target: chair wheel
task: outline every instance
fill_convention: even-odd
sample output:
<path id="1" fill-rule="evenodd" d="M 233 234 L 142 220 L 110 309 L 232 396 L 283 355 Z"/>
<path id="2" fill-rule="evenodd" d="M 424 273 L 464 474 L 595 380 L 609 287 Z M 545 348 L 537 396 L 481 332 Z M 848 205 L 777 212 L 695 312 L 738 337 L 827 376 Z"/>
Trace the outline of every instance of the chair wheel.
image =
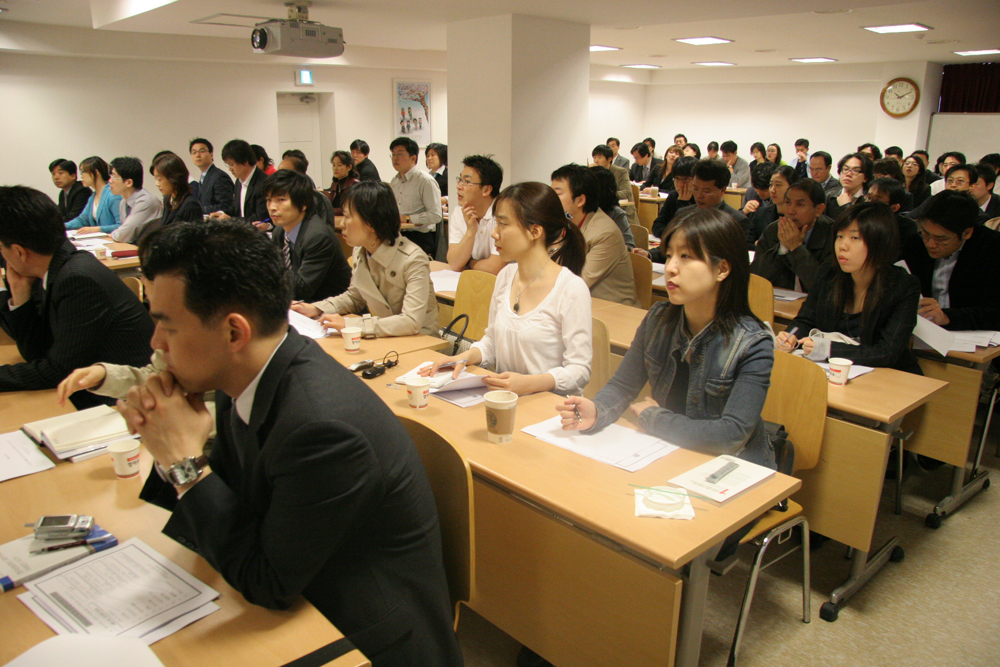
<path id="1" fill-rule="evenodd" d="M 941 516 L 937 514 L 932 513 L 925 516 L 925 525 L 930 528 L 937 529 L 941 527 L 943 520 Z"/>
<path id="2" fill-rule="evenodd" d="M 890 554 L 889 559 L 892 562 L 899 562 L 903 561 L 905 557 L 905 553 L 902 547 L 898 546 L 895 546 Z"/>
<path id="3" fill-rule="evenodd" d="M 989 488 L 991 482 L 990 477 L 983 481 L 982 490 L 985 490 Z"/>
<path id="4" fill-rule="evenodd" d="M 839 610 L 836 605 L 829 601 L 822 604 L 819 615 L 822 620 L 829 622 L 833 622 L 837 620 L 839 614 Z"/>

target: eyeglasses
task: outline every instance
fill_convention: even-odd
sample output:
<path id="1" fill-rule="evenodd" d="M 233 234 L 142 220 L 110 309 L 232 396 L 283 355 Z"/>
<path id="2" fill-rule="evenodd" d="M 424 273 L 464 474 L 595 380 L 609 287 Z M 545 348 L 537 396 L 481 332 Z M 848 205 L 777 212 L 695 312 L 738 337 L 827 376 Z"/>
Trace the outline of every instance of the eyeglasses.
<path id="1" fill-rule="evenodd" d="M 845 167 L 840 170 L 840 173 L 843 175 L 851 174 L 855 175 L 859 175 L 863 173 L 863 169 L 856 167 Z"/>
<path id="2" fill-rule="evenodd" d="M 918 165 L 917 161 L 913 160 L 906 160 L 902 163 L 904 167 L 909 166 L 914 166 L 912 167 L 918 166 Z"/>
<path id="3" fill-rule="evenodd" d="M 482 185 L 482 182 L 473 182 L 470 180 L 464 179 L 461 177 L 456 177 L 456 182 L 457 186 L 462 187 L 469 187 L 475 185 Z"/>
<path id="4" fill-rule="evenodd" d="M 193 155 L 206 154 L 210 152 L 208 149 L 204 148 L 199 148 L 201 149 L 193 149 L 189 152 Z"/>
<path id="5" fill-rule="evenodd" d="M 120 175 L 115 172 L 112 172 L 109 177 L 109 181 L 121 181 L 122 179 Z"/>
<path id="6" fill-rule="evenodd" d="M 949 178 L 945 181 L 947 186 L 953 186 L 957 187 L 968 186 L 970 185 L 970 181 L 966 178 Z"/>
<path id="7" fill-rule="evenodd" d="M 936 246 L 946 246 L 952 244 L 958 237 L 957 235 L 947 236 L 936 236 L 926 233 L 922 227 L 918 229 L 918 233 L 925 243 L 931 243 Z"/>

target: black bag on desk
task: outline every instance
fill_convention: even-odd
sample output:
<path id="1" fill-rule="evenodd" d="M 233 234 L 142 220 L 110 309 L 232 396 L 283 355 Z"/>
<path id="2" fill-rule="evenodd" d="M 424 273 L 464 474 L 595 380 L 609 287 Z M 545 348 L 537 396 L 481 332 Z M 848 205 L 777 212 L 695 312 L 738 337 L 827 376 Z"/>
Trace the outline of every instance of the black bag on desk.
<path id="1" fill-rule="evenodd" d="M 453 319 L 449 324 L 440 330 L 438 336 L 452 344 L 451 351 L 446 353 L 449 357 L 468 351 L 475 341 L 465 337 L 464 335 L 469 324 L 469 316 L 466 314 L 461 314 Z M 464 324 L 459 333 L 455 333 L 455 329 L 459 321 L 464 319 Z"/>

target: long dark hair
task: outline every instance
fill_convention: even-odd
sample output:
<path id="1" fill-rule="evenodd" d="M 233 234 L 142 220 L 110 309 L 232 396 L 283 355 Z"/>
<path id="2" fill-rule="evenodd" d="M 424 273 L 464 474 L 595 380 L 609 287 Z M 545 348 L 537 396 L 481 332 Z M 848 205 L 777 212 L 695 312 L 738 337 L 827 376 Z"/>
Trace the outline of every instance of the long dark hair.
<path id="1" fill-rule="evenodd" d="M 182 159 L 173 153 L 169 153 L 162 156 L 153 163 L 154 176 L 156 171 L 171 184 L 173 191 L 170 201 L 166 202 L 172 210 L 177 210 L 186 197 L 192 193 L 188 179 L 189 173 Z"/>
<path id="2" fill-rule="evenodd" d="M 664 157 L 660 172 L 660 181 L 662 182 L 673 170 L 676 165 L 677 161 L 684 157 L 682 148 L 676 146 L 676 144 L 671 144 L 664 152 Z M 671 152 L 677 153 L 677 157 L 671 165 L 667 159 L 667 154 Z"/>
<path id="3" fill-rule="evenodd" d="M 847 209 L 836 220 L 833 231 L 834 254 L 836 251 L 836 234 L 856 222 L 862 239 L 867 249 L 867 257 L 863 268 L 873 268 L 875 273 L 865 297 L 862 309 L 862 329 L 866 320 L 879 304 L 887 291 L 889 268 L 897 261 L 900 243 L 898 225 L 895 215 L 887 204 L 873 202 L 863 202 Z M 834 280 L 830 306 L 837 313 L 846 313 L 854 302 L 854 280 L 851 274 L 841 270 Z"/>
<path id="4" fill-rule="evenodd" d="M 684 233 L 686 246 L 700 259 L 714 266 L 725 260 L 730 264 L 730 272 L 718 288 L 715 317 L 725 335 L 729 335 L 743 317 L 749 316 L 760 322 L 751 311 L 748 297 L 750 276 L 750 265 L 746 245 L 746 235 L 739 223 L 728 214 L 716 208 L 706 209 L 688 207 L 674 217 L 663 233 L 661 247 L 666 248 L 673 234 L 679 231 Z M 668 316 L 672 322 L 680 315 L 681 307 L 671 307 Z"/>
<path id="5" fill-rule="evenodd" d="M 915 152 L 906 158 L 906 160 L 913 159 L 916 163 L 918 168 L 918 172 L 913 178 L 909 185 L 906 185 L 905 178 L 905 172 L 903 182 L 906 187 L 907 191 L 915 195 L 919 194 L 927 187 L 926 180 L 926 166 Z"/>
<path id="6" fill-rule="evenodd" d="M 502 191 L 493 205 L 498 212 L 501 202 L 507 202 L 511 207 L 514 216 L 525 229 L 530 229 L 531 225 L 540 225 L 544 231 L 546 248 L 560 244 L 558 249 L 552 256 L 553 261 L 570 269 L 576 276 L 581 274 L 586 258 L 586 247 L 582 232 L 566 215 L 558 196 L 550 186 L 539 182 L 524 182 L 509 186 Z M 744 256 L 746 242 L 744 238 Z"/>

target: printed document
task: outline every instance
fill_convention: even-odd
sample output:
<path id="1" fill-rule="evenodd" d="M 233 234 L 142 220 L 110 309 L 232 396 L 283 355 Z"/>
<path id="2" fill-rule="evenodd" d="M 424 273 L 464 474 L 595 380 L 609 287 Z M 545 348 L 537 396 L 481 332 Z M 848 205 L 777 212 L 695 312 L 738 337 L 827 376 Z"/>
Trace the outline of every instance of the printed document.
<path id="1" fill-rule="evenodd" d="M 633 472 L 641 469 L 658 459 L 678 449 L 678 447 L 653 436 L 615 424 L 611 425 L 599 432 L 591 434 L 584 434 L 578 431 L 564 431 L 561 427 L 561 418 L 557 416 L 540 423 L 523 428 L 522 431 L 549 443 L 605 463 Z"/>
<path id="2" fill-rule="evenodd" d="M 54 467 L 52 461 L 46 456 L 41 451 L 29 437 L 20 431 L 0 434 L 0 481 L 4 481 L 18 477 L 43 471 Z"/>

